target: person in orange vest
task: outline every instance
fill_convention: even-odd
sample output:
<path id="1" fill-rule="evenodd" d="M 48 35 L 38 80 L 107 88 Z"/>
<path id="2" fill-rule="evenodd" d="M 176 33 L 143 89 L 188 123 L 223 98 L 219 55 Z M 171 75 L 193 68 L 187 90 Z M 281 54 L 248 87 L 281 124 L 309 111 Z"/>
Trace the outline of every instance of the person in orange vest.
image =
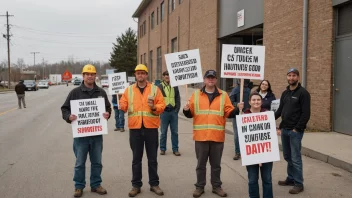
<path id="1" fill-rule="evenodd" d="M 195 141 L 195 146 L 196 156 L 198 161 L 196 171 L 197 178 L 196 189 L 193 194 L 193 197 L 199 197 L 204 193 L 204 189 L 206 182 L 206 165 L 209 157 L 211 168 L 211 176 L 212 192 L 221 197 L 226 197 L 227 193 L 223 191 L 221 186 L 222 184 L 220 177 L 221 171 L 221 160 L 224 146 L 226 118 L 233 118 L 239 114 L 239 109 L 243 108 L 243 102 L 238 104 L 238 108 L 235 108 L 232 104 L 228 95 L 226 92 L 216 87 L 217 79 L 215 70 L 207 70 L 204 76 L 204 82 L 205 86 L 200 90 L 195 91 L 192 95 L 188 103 L 184 106 L 183 113 L 188 118 L 193 118 L 193 138 Z"/>
<path id="2" fill-rule="evenodd" d="M 128 87 L 125 91 L 120 100 L 119 107 L 123 112 L 128 112 L 128 126 L 130 130 L 130 145 L 133 154 L 132 169 L 132 189 L 129 193 L 129 197 L 134 197 L 141 192 L 142 182 L 142 160 L 144 149 L 144 144 L 145 144 L 148 161 L 148 169 L 150 190 L 158 195 L 165 195 L 159 186 L 159 177 L 157 171 L 158 164 L 157 160 L 158 142 L 158 129 L 160 125 L 160 119 L 159 115 L 163 112 L 166 106 L 163 95 L 158 87 L 147 81 L 148 75 L 148 70 L 146 66 L 142 64 L 138 64 L 135 69 L 136 83 Z"/>

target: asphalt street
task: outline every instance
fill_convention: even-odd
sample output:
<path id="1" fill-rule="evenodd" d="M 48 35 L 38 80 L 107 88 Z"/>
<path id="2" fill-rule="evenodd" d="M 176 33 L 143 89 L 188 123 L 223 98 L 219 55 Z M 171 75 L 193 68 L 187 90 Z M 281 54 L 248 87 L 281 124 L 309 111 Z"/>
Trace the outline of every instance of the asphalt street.
<path id="1" fill-rule="evenodd" d="M 62 119 L 60 108 L 73 86 L 60 85 L 37 91 L 26 92 L 27 109 L 17 109 L 17 98 L 15 93 L 0 94 L 0 198 L 67 198 L 72 197 L 74 191 L 73 170 L 75 159 L 72 148 L 73 140 L 71 126 Z M 274 197 L 310 197 L 314 198 L 331 197 L 352 197 L 352 174 L 328 164 L 303 156 L 305 185 L 305 191 L 297 196 L 288 194 L 290 187 L 279 187 L 276 182 L 285 178 L 286 174 L 286 163 L 281 156 L 281 161 L 274 163 L 273 174 Z M 108 121 L 109 134 L 104 136 L 102 184 L 107 190 L 108 194 L 103 196 L 90 192 L 89 183 L 90 163 L 88 159 L 86 166 L 87 170 L 87 186 L 82 197 L 90 198 L 97 197 L 115 198 L 126 197 L 131 187 L 131 171 L 132 155 L 129 144 L 129 132 L 114 132 L 114 118 Z M 192 121 L 179 115 L 179 145 L 182 156 L 176 158 L 169 149 L 165 156 L 158 156 L 159 166 L 160 187 L 164 190 L 164 197 L 170 198 L 191 197 L 194 190 L 196 159 L 194 149 L 194 142 L 192 138 Z M 228 197 L 248 197 L 247 174 L 246 168 L 241 166 L 241 162 L 232 160 L 234 149 L 233 136 L 226 134 L 225 146 L 222 161 L 222 175 L 223 189 L 228 193 Z M 144 154 L 143 165 L 143 183 L 142 192 L 137 197 L 149 198 L 158 196 L 149 191 L 147 167 L 147 159 Z M 208 181 L 205 194 L 201 197 L 208 198 L 217 196 L 211 192 L 211 187 Z M 169 133 L 168 138 L 168 148 L 172 147 Z M 206 179 L 210 182 L 210 173 Z"/>

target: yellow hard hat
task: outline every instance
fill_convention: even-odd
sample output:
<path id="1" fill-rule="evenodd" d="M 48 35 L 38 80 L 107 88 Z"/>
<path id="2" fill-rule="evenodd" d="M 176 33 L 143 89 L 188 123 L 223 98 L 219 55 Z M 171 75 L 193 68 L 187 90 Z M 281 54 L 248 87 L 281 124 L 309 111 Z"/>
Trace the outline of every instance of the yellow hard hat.
<path id="1" fill-rule="evenodd" d="M 136 66 L 135 71 L 144 71 L 148 73 L 148 70 L 146 66 L 142 64 L 140 64 Z"/>
<path id="2" fill-rule="evenodd" d="M 84 73 L 96 73 L 96 69 L 93 65 L 89 64 L 88 64 L 84 66 L 82 71 L 82 75 Z"/>

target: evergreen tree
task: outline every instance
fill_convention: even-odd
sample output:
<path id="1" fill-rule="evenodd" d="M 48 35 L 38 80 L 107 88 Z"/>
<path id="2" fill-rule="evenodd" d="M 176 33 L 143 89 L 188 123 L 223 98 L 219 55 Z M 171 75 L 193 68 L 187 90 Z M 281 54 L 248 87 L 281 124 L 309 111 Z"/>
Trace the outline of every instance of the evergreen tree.
<path id="1" fill-rule="evenodd" d="M 118 69 L 118 72 L 126 72 L 128 76 L 133 74 L 134 73 L 134 69 L 137 63 L 137 39 L 136 32 L 130 28 L 128 28 L 125 32 L 120 35 L 122 36 L 118 36 L 116 40 L 116 45 L 114 42 L 113 45 L 113 52 L 111 53 L 111 57 L 109 60 L 110 66 L 114 68 Z"/>

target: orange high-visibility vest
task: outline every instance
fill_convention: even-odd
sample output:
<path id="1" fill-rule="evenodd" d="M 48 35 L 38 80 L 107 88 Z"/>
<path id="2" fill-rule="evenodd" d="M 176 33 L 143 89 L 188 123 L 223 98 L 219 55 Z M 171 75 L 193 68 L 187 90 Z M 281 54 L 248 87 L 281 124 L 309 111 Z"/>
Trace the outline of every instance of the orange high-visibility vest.
<path id="1" fill-rule="evenodd" d="M 234 108 L 227 93 L 218 88 L 218 90 L 220 95 L 214 98 L 211 104 L 210 104 L 208 96 L 200 90 L 195 91 L 191 97 L 189 105 L 190 105 L 190 110 L 193 116 L 193 139 L 196 141 L 207 141 L 224 142 L 225 138 L 225 130 L 226 118 L 230 115 Z"/>
<path id="2" fill-rule="evenodd" d="M 148 82 L 142 94 L 137 86 L 137 83 L 128 87 L 125 91 L 121 98 L 119 102 L 120 109 L 127 113 L 128 110 L 128 127 L 131 129 L 138 129 L 142 128 L 142 122 L 145 128 L 159 128 L 160 124 L 160 120 L 159 116 L 164 110 L 166 106 L 164 100 L 163 96 L 161 92 L 158 87 Z M 148 96 L 154 96 L 154 105 L 156 109 L 153 113 L 151 109 L 148 105 Z"/>

